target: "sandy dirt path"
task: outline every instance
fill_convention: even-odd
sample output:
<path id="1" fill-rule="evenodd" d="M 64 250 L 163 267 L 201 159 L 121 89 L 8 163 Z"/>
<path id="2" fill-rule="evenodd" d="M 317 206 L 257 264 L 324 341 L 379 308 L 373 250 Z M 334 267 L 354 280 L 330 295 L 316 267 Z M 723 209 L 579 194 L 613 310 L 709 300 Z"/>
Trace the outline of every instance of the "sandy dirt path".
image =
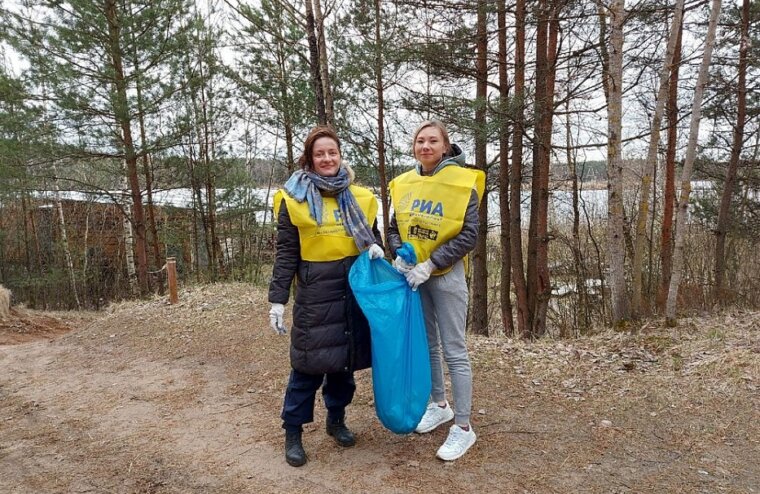
<path id="1" fill-rule="evenodd" d="M 478 444 L 462 459 L 448 465 L 434 458 L 435 450 L 445 437 L 445 429 L 426 435 L 395 436 L 382 428 L 374 414 L 369 372 L 357 373 L 358 393 L 349 411 L 349 424 L 358 435 L 357 447 L 342 450 L 323 432 L 324 408 L 318 404 L 315 422 L 306 428 L 304 442 L 311 461 L 300 470 L 287 466 L 282 457 L 282 435 L 278 415 L 287 373 L 287 339 L 268 333 L 262 294 L 250 293 L 249 287 L 232 285 L 184 295 L 183 305 L 171 307 L 160 301 L 127 304 L 77 323 L 71 332 L 0 347 L 0 493 L 249 493 L 599 492 L 760 492 L 760 423 L 758 326 L 741 318 L 718 339 L 698 332 L 677 335 L 660 330 L 636 338 L 612 334 L 583 341 L 526 343 L 493 338 L 470 340 L 476 378 L 474 427 L 479 436 Z M 712 323 L 725 327 L 725 318 Z"/>

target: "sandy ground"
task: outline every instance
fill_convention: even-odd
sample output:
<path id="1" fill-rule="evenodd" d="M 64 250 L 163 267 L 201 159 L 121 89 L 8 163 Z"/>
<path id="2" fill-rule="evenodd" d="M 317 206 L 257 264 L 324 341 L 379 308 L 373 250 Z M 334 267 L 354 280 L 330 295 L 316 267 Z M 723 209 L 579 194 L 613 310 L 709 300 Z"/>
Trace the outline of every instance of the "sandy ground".
<path id="1" fill-rule="evenodd" d="M 103 313 L 43 313 L 16 308 L 10 320 L 0 321 L 0 493 L 328 493 L 517 492 L 760 492 L 760 313 L 740 312 L 684 321 L 676 330 L 649 324 L 633 335 L 605 333 L 583 339 L 530 343 L 500 338 L 469 339 L 475 375 L 473 424 L 479 440 L 467 455 L 454 463 L 443 463 L 433 455 L 447 433 L 443 428 L 426 435 L 397 436 L 384 429 L 374 414 L 370 371 L 357 372 L 358 393 L 348 412 L 348 422 L 359 438 L 355 448 L 341 449 L 324 433 L 324 407 L 318 403 L 315 423 L 306 428 L 304 440 L 310 462 L 303 468 L 291 468 L 284 462 L 279 413 L 288 372 L 287 339 L 269 331 L 264 291 L 241 284 L 224 284 L 183 291 L 178 306 L 159 300 L 118 304 Z"/>

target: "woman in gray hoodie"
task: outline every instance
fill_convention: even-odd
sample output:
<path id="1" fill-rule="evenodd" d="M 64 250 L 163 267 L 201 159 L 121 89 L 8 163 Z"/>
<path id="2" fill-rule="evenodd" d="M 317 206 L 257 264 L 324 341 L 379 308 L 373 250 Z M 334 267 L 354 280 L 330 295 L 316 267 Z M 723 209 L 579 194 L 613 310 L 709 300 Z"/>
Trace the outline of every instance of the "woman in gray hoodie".
<path id="1" fill-rule="evenodd" d="M 458 145 L 450 143 L 446 128 L 438 121 L 425 121 L 414 131 L 413 154 L 418 162 L 416 167 L 393 180 L 390 185 L 394 213 L 389 225 L 388 240 L 396 269 L 405 275 L 411 289 L 420 291 L 430 352 L 432 387 L 431 402 L 416 429 L 417 433 L 426 433 L 453 419 L 447 439 L 436 453 L 442 460 L 454 460 L 464 455 L 477 439 L 470 422 L 472 391 L 472 373 L 465 338 L 468 291 L 465 276 L 466 255 L 475 247 L 479 227 L 478 208 L 484 193 L 485 176 L 482 171 L 466 167 L 464 154 Z M 405 241 L 412 245 L 416 255 L 416 264 L 409 264 L 395 254 Z M 446 362 L 451 380 L 454 411 L 446 399 L 442 360 Z"/>

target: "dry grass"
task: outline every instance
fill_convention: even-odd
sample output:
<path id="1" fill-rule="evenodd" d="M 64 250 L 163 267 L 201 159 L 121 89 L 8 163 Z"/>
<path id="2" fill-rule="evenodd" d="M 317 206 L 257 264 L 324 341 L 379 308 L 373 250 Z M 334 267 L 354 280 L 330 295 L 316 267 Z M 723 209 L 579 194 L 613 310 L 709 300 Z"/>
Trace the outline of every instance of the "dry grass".
<path id="1" fill-rule="evenodd" d="M 759 447 L 760 312 L 732 312 L 713 317 L 685 319 L 673 330 L 649 322 L 632 335 L 605 331 L 584 339 L 529 342 L 499 338 L 469 338 L 475 379 L 473 422 L 479 441 L 465 457 L 450 465 L 433 458 L 446 430 L 424 435 L 396 436 L 383 429 L 374 415 L 370 372 L 357 373 L 357 395 L 348 412 L 349 423 L 360 439 L 355 449 L 341 450 L 323 433 L 324 406 L 317 404 L 315 420 L 304 435 L 310 462 L 302 469 L 290 469 L 282 460 L 279 413 L 288 371 L 288 340 L 269 331 L 265 291 L 242 284 L 219 284 L 184 290 L 176 307 L 160 299 L 116 304 L 91 323 L 53 341 L 0 348 L 0 492 L 31 492 L 257 492 L 428 492 L 432 487 L 448 492 L 756 492 L 760 483 L 757 461 Z"/>

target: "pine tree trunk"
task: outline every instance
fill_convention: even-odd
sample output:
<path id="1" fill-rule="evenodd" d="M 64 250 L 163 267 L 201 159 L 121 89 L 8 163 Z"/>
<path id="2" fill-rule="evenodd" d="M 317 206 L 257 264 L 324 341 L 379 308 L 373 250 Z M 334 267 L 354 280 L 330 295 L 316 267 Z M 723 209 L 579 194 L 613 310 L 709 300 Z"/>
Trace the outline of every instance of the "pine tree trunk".
<path id="1" fill-rule="evenodd" d="M 499 111 L 499 137 L 500 141 L 499 170 L 499 190 L 501 227 L 500 232 L 501 260 L 500 279 L 500 300 L 502 323 L 505 335 L 513 336 L 515 331 L 511 298 L 511 252 L 510 229 L 509 162 L 509 123 L 508 119 L 509 109 L 509 82 L 507 78 L 507 39 L 506 16 L 506 0 L 499 0 L 497 8 L 498 26 L 498 55 L 500 102 Z"/>
<path id="2" fill-rule="evenodd" d="M 531 333 L 533 337 L 540 337 L 546 332 L 546 315 L 551 294 L 550 275 L 548 265 L 548 245 L 549 241 L 548 228 L 549 172 L 550 165 L 554 94 L 554 85 L 556 66 L 556 53 L 559 25 L 557 9 L 543 1 L 539 1 L 538 33 L 536 37 L 536 101 L 535 118 L 536 124 L 534 148 L 532 191 L 531 196 L 531 222 L 529 230 L 528 277 L 529 301 L 533 314 Z"/>
<path id="3" fill-rule="evenodd" d="M 314 11 L 313 12 L 312 0 L 305 0 L 306 16 L 306 26 L 310 57 L 310 67 L 315 97 L 316 111 L 319 124 L 324 125 L 328 123 L 326 113 L 324 94 L 321 78 L 321 69 L 319 52 L 319 48 L 316 31 Z"/>
<path id="4" fill-rule="evenodd" d="M 319 57 L 320 73 L 324 98 L 325 112 L 326 122 L 334 127 L 335 123 L 333 98 L 329 73 L 329 60 L 327 52 L 325 31 L 324 28 L 324 17 L 322 13 L 320 0 L 313 0 L 313 5 L 316 32 L 319 50 Z"/>
<path id="5" fill-rule="evenodd" d="M 715 279 L 714 298 L 720 305 L 727 301 L 727 295 L 724 291 L 725 271 L 725 245 L 726 237 L 731 221 L 731 203 L 736 185 L 737 171 L 743 145 L 746 114 L 746 98 L 747 94 L 746 83 L 747 60 L 750 43 L 749 34 L 749 17 L 750 11 L 749 0 L 743 0 L 738 70 L 737 105 L 737 121 L 734 127 L 731 153 L 722 194 L 716 229 L 715 263 L 714 274 Z"/>
<path id="6" fill-rule="evenodd" d="M 151 244 L 154 261 L 156 268 L 163 266 L 155 217 L 155 210 L 153 200 L 153 176 L 151 156 L 147 148 L 146 132 L 145 128 L 143 104 L 142 99 L 140 83 L 138 78 L 136 91 L 138 108 L 141 143 L 143 158 L 143 173 L 145 177 L 145 183 L 147 207 L 147 218 L 152 241 Z M 159 294 L 164 291 L 162 278 L 158 276 Z"/>
<path id="7" fill-rule="evenodd" d="M 642 285 L 643 263 L 646 238 L 646 227 L 649 216 L 649 194 L 653 175 L 657 167 L 657 158 L 661 123 L 667 97 L 669 75 L 672 69 L 672 64 L 684 7 L 685 0 L 676 0 L 675 11 L 669 34 L 665 57 L 660 73 L 659 87 L 656 97 L 646 164 L 641 181 L 641 191 L 636 228 L 635 244 L 632 268 L 632 292 L 631 315 L 633 319 L 638 319 L 643 315 L 642 296 Z"/>
<path id="8" fill-rule="evenodd" d="M 116 121 L 121 130 L 122 144 L 126 162 L 128 180 L 132 199 L 137 276 L 141 296 L 150 292 L 148 276 L 146 242 L 146 232 L 140 185 L 138 176 L 136 155 L 132 135 L 130 114 L 128 106 L 127 84 L 123 68 L 120 35 L 120 21 L 115 0 L 106 0 L 104 12 L 108 23 L 110 61 L 114 71 L 114 81 L 115 91 L 113 102 Z"/>
<path id="9" fill-rule="evenodd" d="M 378 112 L 377 121 L 378 129 L 377 138 L 378 160 L 378 177 L 380 184 L 382 215 L 384 228 L 384 232 L 387 232 L 387 225 L 389 225 L 389 208 L 388 187 L 386 173 L 385 138 L 384 115 L 384 92 L 383 69 L 383 46 L 381 34 L 381 0 L 375 0 L 375 67 L 376 87 L 378 102 Z M 386 239 L 385 246 L 389 245 Z"/>
<path id="10" fill-rule="evenodd" d="M 678 27 L 678 35 L 670 77 L 667 107 L 668 124 L 665 166 L 665 178 L 663 198 L 663 211 L 660 240 L 660 258 L 661 270 L 660 281 L 656 299 L 657 308 L 660 312 L 664 311 L 670 280 L 672 268 L 672 248 L 674 209 L 676 201 L 675 190 L 675 163 L 678 134 L 678 89 L 679 69 L 681 61 L 681 44 L 683 28 L 683 20 Z"/>
<path id="11" fill-rule="evenodd" d="M 477 6 L 476 48 L 477 52 L 476 69 L 475 136 L 475 149 L 476 167 L 482 170 L 487 174 L 487 130 L 486 126 L 487 88 L 487 23 L 486 0 L 479 0 Z M 473 255 L 472 306 L 471 314 L 472 330 L 475 334 L 487 336 L 489 332 L 488 323 L 488 272 L 487 267 L 488 205 L 486 189 L 480 204 L 478 239 Z"/>
<path id="12" fill-rule="evenodd" d="M 524 338 L 529 338 L 532 325 L 532 312 L 528 302 L 528 292 L 525 276 L 522 243 L 521 210 L 523 142 L 525 96 L 525 0 L 516 0 L 515 12 L 515 98 L 512 156 L 512 165 L 510 171 L 510 228 L 512 277 L 517 307 L 517 331 Z"/>
<path id="13" fill-rule="evenodd" d="M 536 80 L 534 118 L 535 125 L 533 149 L 530 219 L 528 231 L 527 281 L 528 304 L 532 317 L 532 325 L 528 332 L 534 337 L 536 325 L 541 323 L 537 314 L 537 302 L 539 289 L 538 282 L 538 248 L 540 241 L 538 229 L 539 219 L 540 188 L 542 181 L 541 175 L 543 146 L 545 138 L 543 125 L 544 121 L 543 114 L 545 112 L 547 88 L 546 87 L 548 74 L 547 67 L 547 52 L 549 15 L 548 11 L 547 0 L 539 0 L 537 6 L 537 31 L 535 44 L 536 52 Z"/>
<path id="14" fill-rule="evenodd" d="M 211 106 L 213 98 L 213 90 L 209 88 L 207 79 L 204 73 L 204 61 L 200 59 L 198 64 L 200 77 L 202 83 L 199 89 L 202 119 L 201 138 L 201 158 L 204 164 L 205 178 L 204 184 L 206 195 L 206 232 L 211 249 L 209 261 L 213 280 L 216 281 L 219 275 L 224 276 L 225 272 L 224 256 L 217 236 L 215 175 L 212 169 L 214 165 L 214 155 L 215 145 L 209 125 L 213 112 Z"/>
<path id="15" fill-rule="evenodd" d="M 676 229 L 673 258 L 673 270 L 670 282 L 665 314 L 667 325 L 673 326 L 677 325 L 676 314 L 676 309 L 679 287 L 683 272 L 684 245 L 686 233 L 685 225 L 691 188 L 691 177 L 696 154 L 698 135 L 700 125 L 703 94 L 709 78 L 709 70 L 721 6 L 721 0 L 713 0 L 711 10 L 704 50 L 694 94 L 690 124 L 689 137 L 681 178 L 681 188 L 678 205 L 676 221 Z"/>
<path id="16" fill-rule="evenodd" d="M 140 136 L 140 143 L 143 165 L 143 172 L 145 179 L 146 200 L 148 227 L 152 241 L 150 245 L 153 255 L 155 269 L 163 265 L 162 261 L 156 224 L 155 219 L 155 210 L 153 200 L 153 176 L 151 155 L 148 149 L 146 134 L 145 117 L 145 108 L 143 96 L 143 90 L 142 75 L 139 56 L 137 50 L 137 44 L 134 35 L 134 31 L 130 31 L 130 35 L 133 45 L 132 62 L 135 78 L 135 90 Z M 163 281 L 161 277 L 158 277 L 159 292 L 163 294 Z M 130 1 L 128 8 L 131 16 L 132 12 L 132 5 Z"/>
<path id="17" fill-rule="evenodd" d="M 610 9 L 610 40 L 608 82 L 608 229 L 609 286 L 611 291 L 612 317 L 614 326 L 620 325 L 629 318 L 628 297 L 625 279 L 625 249 L 623 191 L 622 138 L 622 89 L 623 59 L 623 28 L 625 15 L 624 0 L 613 0 Z"/>

